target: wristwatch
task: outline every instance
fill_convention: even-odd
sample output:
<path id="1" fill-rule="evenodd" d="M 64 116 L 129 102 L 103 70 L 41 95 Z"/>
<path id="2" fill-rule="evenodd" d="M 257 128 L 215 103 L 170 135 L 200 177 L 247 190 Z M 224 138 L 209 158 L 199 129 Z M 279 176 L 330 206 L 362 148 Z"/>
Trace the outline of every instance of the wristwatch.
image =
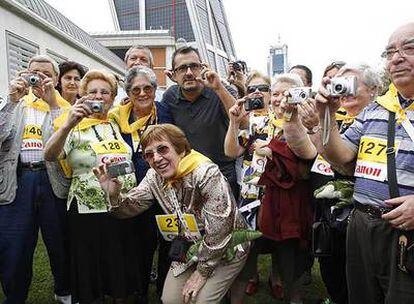
<path id="1" fill-rule="evenodd" d="M 316 126 L 311 129 L 307 129 L 307 134 L 311 135 L 316 133 L 320 131 L 322 127 L 319 125 Z"/>

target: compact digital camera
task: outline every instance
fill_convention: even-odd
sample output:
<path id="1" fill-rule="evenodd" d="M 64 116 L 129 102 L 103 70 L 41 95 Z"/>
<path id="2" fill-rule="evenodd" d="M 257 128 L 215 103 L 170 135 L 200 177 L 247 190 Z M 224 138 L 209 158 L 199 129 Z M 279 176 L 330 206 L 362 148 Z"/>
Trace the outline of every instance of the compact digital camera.
<path id="1" fill-rule="evenodd" d="M 126 160 L 124 161 L 116 162 L 108 164 L 107 168 L 107 172 L 110 177 L 113 178 L 123 175 L 129 174 L 134 172 L 135 170 L 132 161 Z"/>
<path id="2" fill-rule="evenodd" d="M 239 71 L 246 72 L 247 70 L 247 66 L 246 62 L 239 60 L 237 61 L 229 63 L 232 65 L 234 71 Z"/>
<path id="3" fill-rule="evenodd" d="M 30 74 L 25 77 L 25 78 L 29 85 L 33 87 L 40 86 L 41 82 L 40 76 L 36 74 Z"/>
<path id="4" fill-rule="evenodd" d="M 289 89 L 289 95 L 287 99 L 287 103 L 290 104 L 300 104 L 304 102 L 311 97 L 312 92 L 310 87 L 295 87 L 297 88 L 293 88 Z"/>
<path id="5" fill-rule="evenodd" d="M 255 97 L 253 98 L 248 98 L 244 103 L 244 107 L 246 111 L 250 111 L 264 108 L 264 101 L 263 97 Z"/>
<path id="6" fill-rule="evenodd" d="M 330 95 L 330 96 L 334 97 L 349 96 L 354 96 L 356 95 L 357 87 L 357 78 L 354 76 L 349 76 L 347 77 L 336 77 L 331 79 L 331 83 L 327 85 L 327 89 Z"/>
<path id="7" fill-rule="evenodd" d="M 85 103 L 93 113 L 103 113 L 104 111 L 104 107 L 103 102 L 94 100 L 87 100 L 83 103 Z"/>

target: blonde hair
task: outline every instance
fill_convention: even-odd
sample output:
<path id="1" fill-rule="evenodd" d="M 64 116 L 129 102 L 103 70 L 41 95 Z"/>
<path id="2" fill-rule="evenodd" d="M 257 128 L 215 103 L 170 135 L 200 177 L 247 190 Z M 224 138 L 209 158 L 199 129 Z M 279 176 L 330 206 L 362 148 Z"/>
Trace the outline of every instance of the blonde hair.
<path id="1" fill-rule="evenodd" d="M 147 130 L 143 134 L 141 138 L 142 149 L 144 150 L 151 142 L 156 141 L 161 141 L 166 140 L 171 143 L 177 153 L 180 154 L 184 152 L 187 154 L 191 152 L 191 147 L 184 133 L 181 129 L 174 125 L 170 124 L 160 124 L 158 125 L 154 125 L 148 126 Z"/>
<path id="2" fill-rule="evenodd" d="M 266 76 L 258 71 L 253 71 L 247 76 L 246 83 L 246 88 L 249 85 L 252 80 L 256 78 L 260 78 L 264 80 L 269 86 L 271 85 L 271 81 L 269 77 Z"/>
<path id="3" fill-rule="evenodd" d="M 114 98 L 117 94 L 117 88 L 118 90 L 117 82 L 115 76 L 108 72 L 100 70 L 90 70 L 90 71 L 86 73 L 84 77 L 82 79 L 80 85 L 80 95 L 83 96 L 87 94 L 87 87 L 89 83 L 93 80 L 98 80 L 96 79 L 102 80 L 106 82 L 110 85 L 112 98 L 113 96 Z"/>

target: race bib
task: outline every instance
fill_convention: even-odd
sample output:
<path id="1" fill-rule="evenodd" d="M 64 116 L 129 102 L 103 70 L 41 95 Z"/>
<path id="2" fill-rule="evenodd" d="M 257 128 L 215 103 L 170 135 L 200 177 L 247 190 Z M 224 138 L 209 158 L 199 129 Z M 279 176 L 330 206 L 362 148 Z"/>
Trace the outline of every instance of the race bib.
<path id="1" fill-rule="evenodd" d="M 357 177 L 360 177 L 378 181 L 385 181 L 387 177 L 387 156 L 386 152 L 387 148 L 387 141 L 383 139 L 376 138 L 363 136 L 361 139 L 358 152 L 357 161 L 354 175 Z M 396 143 L 394 147 L 397 150 L 398 143 Z"/>
<path id="2" fill-rule="evenodd" d="M 113 160 L 117 162 L 119 161 L 123 161 L 128 159 L 128 150 L 124 142 L 117 140 L 107 140 L 92 144 L 91 143 L 91 147 L 96 154 L 98 158 L 98 165 L 102 164 L 108 161 Z"/>
<path id="3" fill-rule="evenodd" d="M 25 126 L 23 133 L 22 144 L 21 149 L 22 151 L 33 150 L 43 150 L 42 130 L 40 125 L 39 125 L 30 124 Z"/>
<path id="4" fill-rule="evenodd" d="M 156 221 L 160 232 L 166 241 L 172 241 L 178 234 L 178 226 L 179 220 L 176 214 L 170 214 L 166 215 L 156 215 Z M 184 218 L 187 224 L 191 234 L 191 236 L 197 239 L 201 239 L 201 234 L 198 228 L 194 214 L 184 214 Z M 182 231 L 186 231 L 182 224 L 181 227 Z"/>
<path id="5" fill-rule="evenodd" d="M 318 155 L 312 166 L 311 171 L 312 172 L 327 176 L 334 176 L 334 173 L 330 165 L 322 156 L 318 154 Z"/>

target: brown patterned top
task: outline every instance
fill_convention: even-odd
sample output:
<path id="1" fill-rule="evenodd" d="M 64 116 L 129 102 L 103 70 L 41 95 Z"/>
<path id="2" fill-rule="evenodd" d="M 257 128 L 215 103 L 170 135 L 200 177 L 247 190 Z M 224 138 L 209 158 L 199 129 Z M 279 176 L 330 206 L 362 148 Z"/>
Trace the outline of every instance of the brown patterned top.
<path id="1" fill-rule="evenodd" d="M 204 232 L 198 255 L 197 270 L 204 276 L 209 277 L 221 261 L 229 243 L 233 229 L 246 229 L 247 225 L 238 210 L 228 182 L 221 173 L 217 165 L 209 162 L 202 164 L 192 172 L 173 184 L 177 199 L 181 206 L 183 213 L 194 214 L 199 230 Z M 121 196 L 117 203 L 112 203 L 115 207 L 110 210 L 118 217 L 123 218 L 132 217 L 145 211 L 156 199 L 166 214 L 175 213 L 174 205 L 167 193 L 168 189 L 165 186 L 165 180 L 152 169 L 150 169 L 140 184 Z M 173 262 L 172 266 L 174 275 L 177 276 L 188 268 L 194 261 L 186 264 Z M 244 243 L 241 254 L 247 253 L 249 244 Z"/>

